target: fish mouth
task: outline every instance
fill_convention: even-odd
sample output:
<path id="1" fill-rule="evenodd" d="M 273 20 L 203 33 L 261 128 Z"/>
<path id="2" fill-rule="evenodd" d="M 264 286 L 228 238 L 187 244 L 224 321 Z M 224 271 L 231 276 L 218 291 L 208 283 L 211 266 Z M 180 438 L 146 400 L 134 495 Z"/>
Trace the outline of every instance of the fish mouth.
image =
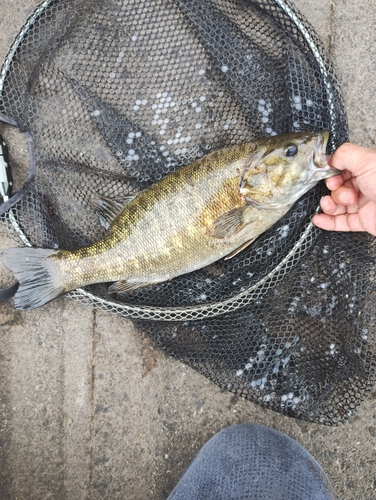
<path id="1" fill-rule="evenodd" d="M 329 133 L 326 129 L 318 134 L 316 150 L 312 154 L 312 156 L 310 168 L 313 173 L 313 180 L 317 180 L 316 181 L 328 178 L 343 173 L 334 167 L 330 166 L 327 162 L 326 152 L 326 148 L 328 141 L 329 137 Z"/>

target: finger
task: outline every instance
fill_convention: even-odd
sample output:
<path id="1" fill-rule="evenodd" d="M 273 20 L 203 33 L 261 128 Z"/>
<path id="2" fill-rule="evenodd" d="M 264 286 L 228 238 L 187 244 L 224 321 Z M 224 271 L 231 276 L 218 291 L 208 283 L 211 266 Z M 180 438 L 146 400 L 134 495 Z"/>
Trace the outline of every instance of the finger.
<path id="1" fill-rule="evenodd" d="M 329 178 L 325 181 L 328 188 L 333 191 L 337 189 L 344 184 L 349 183 L 350 179 L 352 184 L 354 183 L 356 179 L 352 176 L 351 172 L 347 170 L 346 169 L 343 173 Z"/>
<path id="2" fill-rule="evenodd" d="M 346 185 L 344 185 L 337 189 L 338 190 L 333 190 L 331 194 L 332 197 L 334 201 L 337 205 L 352 205 L 356 204 L 358 200 L 358 196 L 356 192 L 353 188 L 354 187 L 349 187 Z"/>
<path id="3" fill-rule="evenodd" d="M 335 151 L 330 160 L 331 161 L 331 165 L 341 170 L 349 170 L 353 175 L 357 175 L 357 173 L 359 166 L 359 158 L 363 158 L 365 153 L 367 154 L 369 150 L 360 146 L 354 144 L 348 143 L 344 143 Z"/>
<path id="4" fill-rule="evenodd" d="M 337 175 L 333 177 L 331 177 L 325 180 L 326 186 L 327 186 L 329 190 L 333 191 L 338 189 L 339 188 L 344 184 L 345 180 L 343 175 Z"/>
<path id="5" fill-rule="evenodd" d="M 312 223 L 318 227 L 324 230 L 330 231 L 331 230 L 333 231 L 335 226 L 334 221 L 335 217 L 330 215 L 324 214 L 317 214 L 312 217 Z"/>
<path id="6" fill-rule="evenodd" d="M 342 205 L 337 205 L 334 201 L 331 196 L 327 195 L 329 196 L 325 196 L 320 200 L 320 204 L 322 211 L 326 214 L 333 215 L 337 215 L 341 214 L 346 213 L 346 209 L 347 208 Z"/>
<path id="7" fill-rule="evenodd" d="M 364 232 L 365 230 L 361 223 L 359 218 L 359 214 L 345 214 L 336 216 L 324 214 L 317 214 L 312 218 L 312 222 L 318 227 L 325 230 L 334 231 L 340 231 L 347 232 L 351 231 L 356 232 Z"/>

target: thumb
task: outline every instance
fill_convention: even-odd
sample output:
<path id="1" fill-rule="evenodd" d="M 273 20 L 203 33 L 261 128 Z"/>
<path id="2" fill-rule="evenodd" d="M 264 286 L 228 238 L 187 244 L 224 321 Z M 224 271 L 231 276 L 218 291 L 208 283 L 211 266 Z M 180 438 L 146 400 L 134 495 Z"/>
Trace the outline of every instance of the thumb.
<path id="1" fill-rule="evenodd" d="M 364 147 L 347 142 L 338 147 L 332 156 L 328 159 L 328 163 L 336 168 L 340 170 L 347 170 L 351 172 L 353 176 L 357 176 L 361 171 L 365 160 L 368 159 L 369 155 L 374 155 L 375 151 Z"/>

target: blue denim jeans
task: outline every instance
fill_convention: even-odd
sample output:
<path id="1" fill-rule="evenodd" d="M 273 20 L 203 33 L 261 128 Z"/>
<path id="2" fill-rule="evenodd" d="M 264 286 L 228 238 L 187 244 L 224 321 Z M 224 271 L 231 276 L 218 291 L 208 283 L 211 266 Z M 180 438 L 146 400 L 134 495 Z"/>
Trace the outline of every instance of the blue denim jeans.
<path id="1" fill-rule="evenodd" d="M 191 463 L 167 500 L 332 500 L 337 498 L 324 472 L 312 456 L 296 442 L 287 436 L 273 429 L 259 425 L 243 424 L 227 428 L 212 437 L 201 449 Z"/>

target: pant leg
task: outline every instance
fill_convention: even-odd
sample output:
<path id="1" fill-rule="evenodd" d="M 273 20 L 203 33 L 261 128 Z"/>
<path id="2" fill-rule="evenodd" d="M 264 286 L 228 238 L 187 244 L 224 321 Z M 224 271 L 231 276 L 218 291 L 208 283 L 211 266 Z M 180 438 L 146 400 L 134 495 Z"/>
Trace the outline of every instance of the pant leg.
<path id="1" fill-rule="evenodd" d="M 337 498 L 328 480 L 320 466 L 306 450 L 289 437 L 273 429 L 261 425 L 243 424 L 227 428 L 212 437 L 200 450 L 167 500 L 332 500 Z"/>

